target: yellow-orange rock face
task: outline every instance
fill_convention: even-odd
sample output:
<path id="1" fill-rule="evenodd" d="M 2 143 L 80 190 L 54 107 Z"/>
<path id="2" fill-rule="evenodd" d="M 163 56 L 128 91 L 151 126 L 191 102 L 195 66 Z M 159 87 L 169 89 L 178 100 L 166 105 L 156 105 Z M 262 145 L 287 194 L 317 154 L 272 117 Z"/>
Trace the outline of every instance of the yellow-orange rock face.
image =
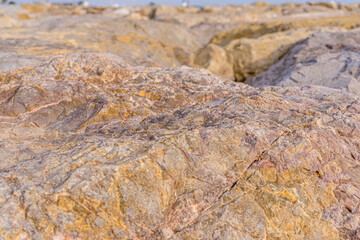
<path id="1" fill-rule="evenodd" d="M 245 85 L 222 80 L 206 71 L 187 68 L 169 69 L 130 67 L 114 55 L 73 54 L 66 57 L 58 57 L 39 66 L 2 73 L 0 79 L 0 119 L 2 131 L 0 137 L 0 193 L 0 235 L 5 239 L 26 238 L 85 239 L 350 239 L 359 236 L 358 168 L 360 155 L 360 103 L 358 97 L 336 90 L 319 87 L 254 89 Z"/>
<path id="2" fill-rule="evenodd" d="M 229 239 L 302 239 L 360 239 L 360 170 L 360 100 L 357 94 L 358 62 L 358 34 L 347 31 L 359 26 L 359 4 L 345 5 L 338 3 L 320 3 L 274 5 L 260 2 L 251 5 L 218 7 L 190 8 L 162 6 L 135 7 L 90 7 L 41 4 L 17 6 L 0 5 L 0 240 L 31 239 L 79 240 L 84 239 Z M 288 73 L 304 72 L 298 84 L 281 86 Z M 319 78 L 333 76 L 326 86 L 305 86 L 306 79 Z M 257 88 L 230 80 L 235 77 L 261 87 Z M 226 76 L 230 79 L 218 77 L 207 70 L 189 67 L 202 67 Z M 337 33 L 310 34 L 319 31 L 337 31 Z M 248 80 L 268 68 L 264 73 Z"/>

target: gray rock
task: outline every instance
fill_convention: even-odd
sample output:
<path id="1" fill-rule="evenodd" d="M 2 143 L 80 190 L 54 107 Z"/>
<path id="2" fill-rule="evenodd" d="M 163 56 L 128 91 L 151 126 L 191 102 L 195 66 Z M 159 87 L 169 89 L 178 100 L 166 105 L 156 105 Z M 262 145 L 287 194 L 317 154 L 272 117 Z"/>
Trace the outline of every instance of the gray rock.
<path id="1" fill-rule="evenodd" d="M 360 95 L 360 34 L 355 32 L 341 32 L 337 33 L 317 33 L 300 42 L 295 46 L 278 62 L 265 71 L 253 78 L 248 80 L 246 83 L 252 86 L 262 86 L 267 85 L 288 86 L 319 85 L 343 90 Z"/>

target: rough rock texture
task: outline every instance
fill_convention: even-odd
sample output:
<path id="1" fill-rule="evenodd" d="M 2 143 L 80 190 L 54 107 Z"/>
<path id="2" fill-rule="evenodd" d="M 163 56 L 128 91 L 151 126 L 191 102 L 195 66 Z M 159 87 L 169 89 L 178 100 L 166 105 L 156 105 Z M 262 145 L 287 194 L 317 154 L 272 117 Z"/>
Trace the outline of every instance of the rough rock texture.
<path id="1" fill-rule="evenodd" d="M 192 53 L 199 48 L 199 44 L 192 37 L 187 28 L 177 24 L 154 21 L 148 18 L 135 17 L 134 15 L 137 11 L 130 9 L 129 14 L 134 13 L 132 17 L 108 13 L 112 9 L 92 8 L 83 8 L 76 6 L 63 6 L 47 4 L 32 4 L 14 8 L 5 8 L 4 17 L 14 18 L 15 13 L 28 14 L 30 19 L 16 20 L 20 23 L 13 27 L 0 26 L 0 38 L 4 41 L 17 41 L 17 48 L 22 48 L 21 51 L 14 51 L 10 54 L 22 55 L 22 49 L 26 50 L 28 55 L 38 55 L 42 54 L 47 57 L 74 52 L 85 52 L 112 53 L 120 55 L 130 63 L 136 65 L 174 67 L 180 65 L 189 65 L 192 60 Z M 61 47 L 64 51 L 58 51 L 61 45 L 66 47 Z M 33 48 L 32 43 L 37 46 Z"/>
<path id="2" fill-rule="evenodd" d="M 201 59 L 201 64 L 194 64 L 208 69 L 215 73 L 225 77 L 234 76 L 233 80 L 242 82 L 262 72 L 275 63 L 298 41 L 307 37 L 311 34 L 317 32 L 331 32 L 336 31 L 340 32 L 360 26 L 360 15 L 341 15 L 337 16 L 336 15 L 323 17 L 313 16 L 309 18 L 302 18 L 291 17 L 278 20 L 266 21 L 252 24 L 215 35 L 207 46 L 204 47 L 202 51 L 198 51 L 194 59 Z M 221 55 L 229 55 L 232 61 L 222 61 L 222 65 L 221 69 L 233 69 L 233 74 L 229 73 L 229 70 L 220 70 L 213 67 L 213 62 L 219 62 L 219 54 L 214 54 L 214 45 L 218 45 L 217 53 L 226 52 Z M 210 52 L 213 54 L 208 54 L 204 56 L 204 52 Z"/>
<path id="3" fill-rule="evenodd" d="M 83 15 L 70 17 L 64 16 L 42 20 L 34 26 L 30 26 L 13 29 L 3 29 L 0 35 L 3 39 L 27 39 L 39 42 L 43 40 L 44 44 L 43 48 L 50 44 L 55 45 L 64 44 L 70 46 L 67 50 L 83 48 L 88 52 L 111 52 L 122 56 L 129 62 L 136 65 L 157 66 L 170 67 L 185 64 L 191 62 L 191 52 L 196 50 L 198 46 L 186 29 L 178 25 L 166 23 L 137 20 L 124 20 L 120 18 L 112 18 L 100 15 Z M 57 51 L 56 46 L 54 49 L 48 48 L 49 52 L 48 57 L 54 55 Z M 38 53 L 39 49 L 33 49 L 33 55 Z"/>
<path id="4" fill-rule="evenodd" d="M 359 175 L 360 147 L 360 97 L 321 86 L 285 88 L 270 87 L 255 89 L 243 84 L 222 80 L 206 71 L 184 67 L 173 69 L 131 67 L 114 55 L 72 54 L 65 57 L 57 57 L 39 66 L 2 72 L 0 76 L 0 207 L 0 237 L 6 239 L 264 239 L 360 239 L 359 209 L 360 189 Z"/>
<path id="5" fill-rule="evenodd" d="M 74 47 L 70 45 L 62 43 L 56 43 L 32 38 L 26 39 L 0 39 L 0 71 L 5 70 L 10 70 L 26 66 L 39 64 L 48 57 L 53 56 L 77 52 L 85 52 L 89 50 L 79 47 Z"/>
<path id="6" fill-rule="evenodd" d="M 255 86 L 271 85 L 286 86 L 320 85 L 345 90 L 360 95 L 360 33 L 354 32 L 345 32 L 343 33 L 317 33 L 297 44 L 282 59 L 272 66 L 266 71 L 249 80 L 245 83 Z"/>
<path id="7" fill-rule="evenodd" d="M 245 37 L 247 38 L 258 37 L 266 34 L 294 29 L 304 28 L 325 27 L 340 27 L 344 28 L 349 29 L 355 28 L 360 26 L 360 15 L 341 15 L 337 17 L 335 13 L 333 16 L 319 17 L 315 16 L 310 18 L 292 18 L 286 19 L 286 18 L 276 21 L 268 21 L 260 23 L 255 23 L 248 26 L 243 27 L 235 29 L 222 33 L 215 35 L 210 42 L 218 45 L 224 46 L 228 44 L 233 40 Z"/>
<path id="8" fill-rule="evenodd" d="M 194 63 L 194 54 L 201 52 L 199 49 L 205 46 L 211 39 L 218 44 L 217 40 L 226 39 L 234 40 L 231 36 L 243 36 L 248 38 L 257 37 L 266 33 L 272 33 L 296 28 L 317 26 L 318 21 L 322 22 L 319 26 L 336 25 L 334 26 L 357 27 L 360 9 L 357 4 L 349 5 L 336 4 L 336 7 L 325 4 L 295 4 L 273 5 L 265 3 L 256 3 L 249 5 L 219 7 L 215 6 L 197 7 L 151 6 L 141 7 L 137 6 L 125 7 L 88 7 L 69 5 L 64 6 L 45 3 L 39 4 L 25 4 L 20 6 L 0 5 L 0 38 L 4 41 L 17 41 L 17 47 L 0 53 L 4 58 L 9 60 L 5 69 L 11 69 L 31 63 L 31 58 L 36 63 L 45 58 L 72 52 L 80 52 L 113 53 L 119 55 L 131 64 L 155 67 L 175 67 L 181 65 L 194 66 L 207 66 L 212 70 L 216 61 L 211 59 L 209 64 L 202 60 Z M 225 71 L 225 76 L 235 75 L 227 73 L 234 66 L 222 64 L 228 70 L 220 70 L 220 74 Z M 37 46 L 27 50 L 27 42 Z M 246 33 L 238 35 L 242 31 Z M 27 53 L 23 54 L 24 49 Z"/>
<path id="9" fill-rule="evenodd" d="M 197 65 L 233 78 L 235 69 L 244 72 L 247 78 L 265 69 L 283 55 L 297 40 L 307 37 L 313 27 L 335 26 L 348 29 L 359 27 L 360 4 L 317 3 L 273 5 L 260 2 L 251 5 L 219 7 L 189 8 L 161 6 L 101 8 L 39 4 L 16 6 L 0 5 L 0 239 L 47 239 L 64 240 L 75 239 L 272 239 L 360 239 L 360 98 L 354 94 L 321 86 L 302 86 L 290 87 L 268 86 L 257 88 L 218 77 L 205 70 L 186 67 L 162 68 L 157 66 Z M 317 34 L 299 43 L 280 62 L 281 66 L 272 65 L 253 85 L 275 84 L 290 74 L 294 80 L 301 72 L 312 85 L 325 75 L 332 79 L 324 85 L 356 92 L 359 74 L 359 33 Z M 243 51 L 250 54 L 239 61 Z"/>
<path id="10" fill-rule="evenodd" d="M 242 82 L 264 71 L 270 66 L 278 61 L 285 53 L 289 51 L 294 44 L 300 40 L 303 39 L 316 32 L 332 32 L 336 31 L 340 32 L 345 30 L 341 28 L 317 28 L 289 30 L 287 31 L 267 34 L 257 38 L 243 38 L 231 41 L 226 47 L 226 53 L 231 55 L 233 60 L 233 72 L 236 81 Z M 208 69 L 212 71 L 213 69 L 207 68 Z"/>

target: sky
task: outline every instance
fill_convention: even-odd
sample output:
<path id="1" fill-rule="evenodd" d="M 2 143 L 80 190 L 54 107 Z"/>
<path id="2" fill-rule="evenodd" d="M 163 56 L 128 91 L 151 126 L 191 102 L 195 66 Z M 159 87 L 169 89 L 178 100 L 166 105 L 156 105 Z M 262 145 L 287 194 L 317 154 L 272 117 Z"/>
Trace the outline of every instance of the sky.
<path id="1" fill-rule="evenodd" d="M 88 0 L 91 5 L 108 5 L 119 4 L 120 6 L 143 5 L 148 5 L 151 1 L 157 4 L 168 5 L 181 5 L 181 0 Z M 232 4 L 236 5 L 247 4 L 254 2 L 254 0 L 190 0 L 190 4 L 195 6 L 214 5 L 225 5 Z M 301 3 L 308 2 L 305 0 L 268 0 L 268 2 L 275 4 L 279 4 L 287 2 L 296 2 Z M 68 0 L 50 0 L 50 2 L 62 2 L 73 3 L 77 3 L 81 0 L 74 0 L 76 1 Z M 17 3 L 25 3 L 34 2 L 34 0 L 13 0 Z M 353 3 L 357 0 L 343 0 L 339 2 L 346 3 Z M 310 0 L 313 2 L 317 2 L 319 0 Z M 41 2 L 45 0 L 37 0 L 37 2 Z"/>

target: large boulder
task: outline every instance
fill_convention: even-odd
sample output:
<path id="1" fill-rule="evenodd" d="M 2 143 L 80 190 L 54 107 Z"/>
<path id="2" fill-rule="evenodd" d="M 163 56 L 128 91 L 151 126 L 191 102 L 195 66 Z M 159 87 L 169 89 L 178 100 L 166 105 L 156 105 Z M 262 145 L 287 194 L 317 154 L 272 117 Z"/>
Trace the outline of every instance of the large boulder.
<path id="1" fill-rule="evenodd" d="M 355 239 L 360 237 L 359 210 L 360 187 L 359 183 L 360 139 L 360 103 L 358 97 L 338 90 L 316 86 L 285 88 L 270 87 L 255 89 L 244 84 L 225 81 L 206 71 L 184 67 L 173 69 L 131 67 L 114 55 L 72 54 L 65 57 L 57 57 L 41 65 L 1 73 L 0 80 L 0 237 L 6 239 L 248 239 Z"/>
<path id="2" fill-rule="evenodd" d="M 356 32 L 345 32 L 341 33 L 317 33 L 302 41 L 295 45 L 280 61 L 273 65 L 266 71 L 251 79 L 245 82 L 253 86 L 275 85 L 280 86 L 289 86 L 320 85 L 340 89 L 360 95 L 360 33 Z"/>

